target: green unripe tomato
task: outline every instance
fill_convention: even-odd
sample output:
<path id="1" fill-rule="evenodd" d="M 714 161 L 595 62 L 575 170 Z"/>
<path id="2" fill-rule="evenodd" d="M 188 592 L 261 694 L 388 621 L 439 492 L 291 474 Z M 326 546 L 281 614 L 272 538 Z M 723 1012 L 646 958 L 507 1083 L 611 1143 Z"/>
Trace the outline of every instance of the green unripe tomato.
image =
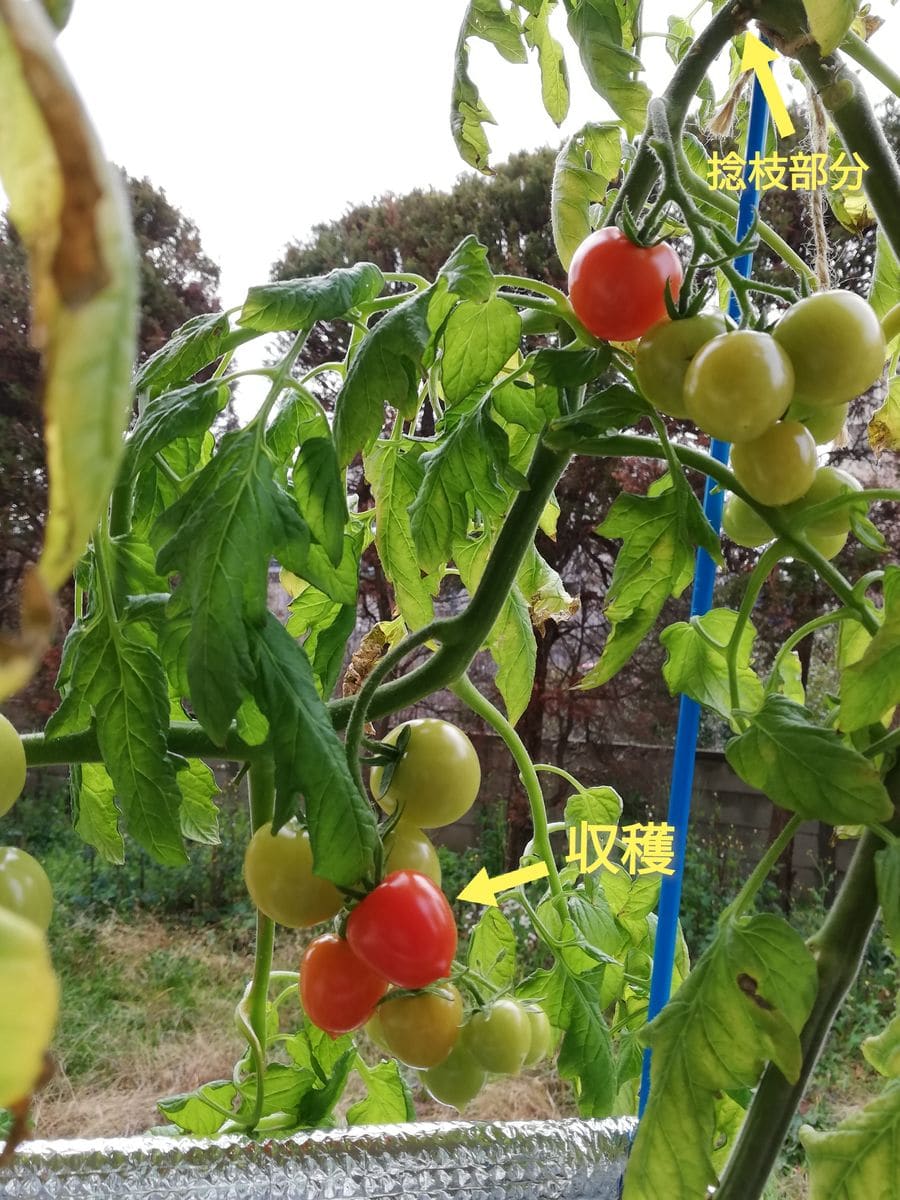
<path id="1" fill-rule="evenodd" d="M 820 553 L 824 558 L 831 560 L 843 549 L 848 539 L 848 533 L 827 535 L 812 533 L 807 529 L 804 534 L 810 545 Z"/>
<path id="2" fill-rule="evenodd" d="M 343 895 L 331 882 L 313 874 L 313 856 L 308 832 L 290 820 L 273 837 L 271 823 L 266 823 L 255 832 L 248 845 L 244 861 L 244 879 L 251 898 L 260 911 L 280 924 L 292 928 L 308 928 L 325 921 L 336 915 L 343 905 Z"/>
<path id="3" fill-rule="evenodd" d="M 845 492 L 858 492 L 863 488 L 858 480 L 846 472 L 832 466 L 823 466 L 817 471 L 812 485 L 798 502 L 790 506 L 789 513 L 798 513 L 818 504 L 823 503 Z M 808 537 L 820 539 L 830 539 L 842 536 L 845 540 L 851 526 L 851 509 L 849 505 L 803 527 Z"/>
<path id="4" fill-rule="evenodd" d="M 703 346 L 692 360 L 685 376 L 684 397 L 687 414 L 701 430 L 715 438 L 736 443 L 750 441 L 760 436 L 782 416 L 790 403 L 794 389 L 794 374 L 790 359 L 780 345 L 768 334 L 750 330 L 738 330 L 717 336 Z"/>
<path id="5" fill-rule="evenodd" d="M 385 840 L 386 857 L 385 862 L 385 875 L 398 870 L 412 870 L 428 876 L 440 887 L 442 880 L 441 866 L 437 851 L 428 837 L 416 826 L 405 820 L 400 820 Z"/>
<path id="6" fill-rule="evenodd" d="M 365 1024 L 364 1028 L 366 1034 L 376 1047 L 386 1053 L 390 1054 L 391 1050 L 387 1042 L 380 1018 L 380 1008 L 376 1008 L 375 1011 Z"/>
<path id="7" fill-rule="evenodd" d="M 766 522 L 744 501 L 738 496 L 730 495 L 725 503 L 722 518 L 722 529 L 732 542 L 743 547 L 756 548 L 772 540 L 775 535 Z"/>
<path id="8" fill-rule="evenodd" d="M 53 970 L 44 933 L 33 923 L 4 909 L 0 909 L 0 1079 L 0 1108 L 6 1108 L 30 1096 L 42 1071 L 45 1054 L 49 1046 L 57 1020 L 59 999 L 59 985 Z"/>
<path id="9" fill-rule="evenodd" d="M 635 354 L 635 368 L 638 383 L 644 395 L 659 411 L 676 418 L 688 416 L 683 397 L 685 375 L 692 360 L 703 345 L 728 329 L 723 314 L 700 314 L 695 316 L 673 321 L 666 319 L 654 325 L 640 341 Z"/>
<path id="10" fill-rule="evenodd" d="M 849 402 L 872 386 L 881 376 L 886 354 L 885 338 L 879 320 L 870 305 L 856 294 L 841 289 L 816 293 L 790 307 L 773 330 L 773 335 L 789 356 L 795 373 L 794 403 L 811 409 Z"/>
<path id="11" fill-rule="evenodd" d="M 849 404 L 835 405 L 818 409 L 808 409 L 793 403 L 787 413 L 787 419 L 799 421 L 807 427 L 818 446 L 833 442 L 843 431 L 849 410 Z"/>
<path id="12" fill-rule="evenodd" d="M 460 1039 L 449 1055 L 440 1065 L 420 1073 L 420 1080 L 433 1099 L 440 1103 L 452 1106 L 461 1111 L 479 1094 L 486 1080 L 486 1072 L 477 1062 Z"/>
<path id="13" fill-rule="evenodd" d="M 27 919 L 44 931 L 49 927 L 53 909 L 53 897 L 51 884 L 42 866 L 27 852 L 11 847 L 0 847 L 0 907 Z"/>
<path id="14" fill-rule="evenodd" d="M 393 729 L 383 741 L 393 746 L 406 726 L 411 728 L 410 738 L 402 758 L 396 766 L 387 790 L 381 795 L 382 767 L 375 766 L 370 773 L 370 785 L 377 802 L 386 813 L 393 813 L 399 804 L 404 819 L 418 828 L 434 828 L 454 823 L 471 808 L 477 796 L 481 778 L 480 764 L 474 746 L 464 732 L 448 722 L 438 719 L 427 718 L 413 720 Z"/>
<path id="15" fill-rule="evenodd" d="M 26 775 L 26 761 L 24 748 L 18 733 L 6 717 L 0 714 L 0 816 L 7 813 L 21 794 L 24 787 Z"/>
<path id="16" fill-rule="evenodd" d="M 816 472 L 816 444 L 811 433 L 799 421 L 779 421 L 754 440 L 735 445 L 732 454 L 732 468 L 738 481 L 755 500 L 762 504 L 773 506 L 785 505 L 802 497 L 812 485 Z"/>
<path id="17" fill-rule="evenodd" d="M 429 1069 L 437 1066 L 447 1058 L 458 1040 L 463 1019 L 463 1007 L 461 993 L 452 983 L 440 983 L 439 990 L 392 998 L 390 994 L 377 1009 L 382 1034 L 391 1054 L 406 1065 L 421 1069 Z"/>
<path id="18" fill-rule="evenodd" d="M 523 1064 L 526 1069 L 533 1066 L 547 1057 L 553 1046 L 553 1033 L 549 1019 L 543 1009 L 537 1006 L 525 1005 L 525 1010 L 531 1029 L 531 1042 Z"/>
<path id="19" fill-rule="evenodd" d="M 465 1028 L 465 1046 L 485 1070 L 496 1074 L 515 1075 L 519 1073 L 528 1054 L 531 1043 L 531 1023 L 523 1006 L 513 999 L 504 998 L 496 1001 L 487 1009 L 473 1014 Z"/>

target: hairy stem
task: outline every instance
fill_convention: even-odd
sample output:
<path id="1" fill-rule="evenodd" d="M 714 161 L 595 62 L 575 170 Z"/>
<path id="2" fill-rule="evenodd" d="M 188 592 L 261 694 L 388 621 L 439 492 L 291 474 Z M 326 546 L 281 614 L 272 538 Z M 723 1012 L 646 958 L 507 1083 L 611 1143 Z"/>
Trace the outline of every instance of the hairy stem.
<path id="1" fill-rule="evenodd" d="M 808 941 L 817 963 L 818 989 L 812 1012 L 801 1034 L 803 1061 L 799 1077 L 793 1084 L 772 1064 L 766 1067 L 714 1200 L 755 1200 L 761 1196 L 784 1139 L 836 1015 L 857 974 L 879 908 L 874 857 L 883 844 L 877 835 L 868 831 L 861 838 L 840 891 L 820 930 Z M 894 770 L 886 783 L 894 800 L 900 795 L 900 770 Z M 900 831 L 900 821 L 896 816 L 890 827 L 892 832 Z"/>
<path id="2" fill-rule="evenodd" d="M 528 487 L 516 496 L 492 551 L 480 583 L 466 609 L 457 616 L 435 622 L 431 634 L 442 643 L 428 661 L 397 680 L 381 684 L 374 692 L 368 705 L 368 716 L 374 718 L 390 714 L 448 686 L 464 673 L 493 626 L 529 547 L 533 541 L 540 517 L 556 483 L 570 459 L 568 451 L 554 451 L 539 445 L 528 473 Z M 335 726 L 340 729 L 348 722 L 354 701 L 343 699 L 331 702 L 329 709 Z"/>
<path id="3" fill-rule="evenodd" d="M 177 722 L 170 725 L 168 736 L 168 750 L 187 758 L 200 758 L 217 761 L 253 762 L 269 755 L 266 745 L 251 746 L 241 740 L 235 731 L 229 732 L 223 744 L 218 746 L 197 722 Z M 40 733 L 26 734 L 22 739 L 26 754 L 26 761 L 29 767 L 103 761 L 94 728 L 52 738 Z"/>
<path id="4" fill-rule="evenodd" d="M 273 956 L 275 925 L 273 920 L 258 910 L 256 922 L 256 942 L 253 975 L 248 996 L 248 1019 L 257 1045 L 251 1044 L 257 1081 L 255 1107 L 248 1125 L 251 1129 L 257 1124 L 262 1114 L 264 1102 L 264 1081 L 267 1039 L 267 1007 L 269 980 Z M 261 759 L 250 767 L 249 784 L 251 828 L 253 832 L 272 820 L 275 800 L 274 767 L 271 759 Z"/>

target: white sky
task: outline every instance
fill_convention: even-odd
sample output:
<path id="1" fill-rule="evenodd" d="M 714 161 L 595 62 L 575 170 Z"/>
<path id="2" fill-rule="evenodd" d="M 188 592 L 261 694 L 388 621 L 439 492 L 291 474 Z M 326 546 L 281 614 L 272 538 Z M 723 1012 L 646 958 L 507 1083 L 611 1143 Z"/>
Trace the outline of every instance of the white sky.
<path id="1" fill-rule="evenodd" d="M 136 176 L 146 176 L 198 225 L 206 252 L 222 267 L 221 300 L 226 308 L 241 303 L 248 286 L 265 281 L 288 241 L 305 237 L 315 222 L 336 218 L 350 206 L 391 191 L 400 194 L 418 186 L 447 188 L 465 168 L 451 139 L 448 117 L 453 51 L 467 0 L 216 0 L 75 0 L 73 15 L 58 43 L 97 127 L 108 156 Z M 566 49 L 573 92 L 569 118 L 558 130 L 542 110 L 537 64 L 512 65 L 478 39 L 470 43 L 470 70 L 498 124 L 488 128 L 495 163 L 517 150 L 557 144 L 586 121 L 613 115 L 587 85 L 559 5 L 555 28 Z M 641 51 L 651 89 L 661 91 L 673 70 L 661 37 L 647 37 Z M 665 31 L 667 15 L 690 13 L 694 1 L 645 0 L 645 31 Z M 887 22 L 875 45 L 886 57 L 900 27 L 900 14 L 881 3 Z M 775 69 L 783 91 L 789 86 L 788 66 L 782 60 Z M 867 86 L 874 99 L 884 94 L 878 85 Z M 247 402 L 256 389 L 250 384 L 240 398 Z"/>
<path id="2" fill-rule="evenodd" d="M 287 241 L 306 235 L 314 222 L 337 217 L 350 205 L 390 191 L 400 194 L 416 186 L 448 187 L 464 168 L 450 136 L 448 113 L 453 51 L 467 0 L 253 0 L 78 0 L 59 45 L 101 134 L 107 154 L 134 175 L 147 175 L 199 228 L 207 251 L 223 268 L 221 295 L 226 307 L 240 302 L 248 285 L 264 281 Z M 567 45 L 574 96 L 569 118 L 559 131 L 542 110 L 536 63 L 509 65 L 489 45 L 473 41 L 470 69 L 499 125 L 489 130 L 495 163 L 519 149 L 557 143 L 587 120 L 611 115 L 584 81 L 572 43 Z M 645 64 L 654 83 L 661 87 L 672 69 L 660 38 L 646 41 Z M 649 0 L 647 28 L 663 29 L 672 5 Z"/>

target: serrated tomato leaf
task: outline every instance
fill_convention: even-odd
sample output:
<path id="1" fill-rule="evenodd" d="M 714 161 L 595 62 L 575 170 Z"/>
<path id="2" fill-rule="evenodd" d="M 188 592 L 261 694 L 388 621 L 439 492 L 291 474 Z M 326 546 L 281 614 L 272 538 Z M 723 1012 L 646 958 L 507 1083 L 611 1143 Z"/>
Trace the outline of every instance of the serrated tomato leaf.
<path id="1" fill-rule="evenodd" d="M 372 808 L 358 790 L 348 767 L 343 744 L 337 736 L 324 703 L 317 691 L 309 662 L 304 652 L 272 614 L 267 614 L 263 625 L 252 627 L 250 648 L 257 680 L 254 693 L 258 706 L 269 722 L 275 763 L 276 806 L 273 824 L 278 829 L 296 810 L 298 797 L 302 795 L 312 843 L 316 873 L 340 885 L 352 886 L 373 872 L 377 830 Z"/>
<path id="2" fill-rule="evenodd" d="M 672 695 L 684 694 L 730 721 L 733 719 L 726 647 L 732 636 L 738 614 L 730 609 L 712 609 L 704 615 L 671 625 L 661 633 L 660 639 L 667 652 L 667 659 L 663 666 L 663 676 Z M 753 712 L 761 707 L 763 699 L 763 685 L 749 664 L 756 631 L 748 621 L 742 633 L 736 659 L 736 674 L 738 693 L 738 707 L 745 712 Z"/>
<path id="3" fill-rule="evenodd" d="M 884 604 L 881 627 L 869 643 L 860 658 L 844 670 L 841 677 L 839 723 L 841 729 L 851 732 L 880 721 L 891 708 L 900 703 L 900 568 L 887 566 L 884 578 Z"/>
<path id="4" fill-rule="evenodd" d="M 379 268 L 372 263 L 362 262 L 349 267 L 337 268 L 321 276 L 288 279 L 250 287 L 237 324 L 264 333 L 307 329 L 319 321 L 332 321 L 345 315 L 352 309 L 376 297 L 384 285 L 384 278 Z"/>
<path id="5" fill-rule="evenodd" d="M 772 695 L 751 718 L 750 728 L 726 745 L 726 759 L 740 777 L 763 792 L 776 804 L 809 819 L 819 820 L 832 824 L 861 824 L 889 819 L 894 807 L 874 765 L 833 731 L 818 725 L 807 709 L 784 696 Z"/>
<path id="6" fill-rule="evenodd" d="M 809 1200 L 890 1200 L 896 1193 L 897 1182 L 900 1178 L 900 1081 L 892 1081 L 880 1096 L 849 1116 L 831 1132 L 819 1132 L 808 1126 L 801 1127 L 799 1134 L 801 1142 L 808 1155 L 810 1180 Z"/>

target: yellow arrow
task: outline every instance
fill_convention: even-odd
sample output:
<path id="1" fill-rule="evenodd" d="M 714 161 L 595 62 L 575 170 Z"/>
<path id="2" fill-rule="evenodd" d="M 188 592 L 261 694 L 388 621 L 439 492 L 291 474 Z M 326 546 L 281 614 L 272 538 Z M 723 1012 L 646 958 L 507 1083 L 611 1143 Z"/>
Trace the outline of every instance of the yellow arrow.
<path id="1" fill-rule="evenodd" d="M 780 57 L 777 52 L 765 45 L 750 32 L 746 31 L 741 66 L 742 71 L 752 70 L 756 72 L 762 89 L 769 106 L 779 137 L 785 137 L 795 132 L 795 128 L 781 95 L 770 64 Z"/>
<path id="2" fill-rule="evenodd" d="M 535 881 L 549 875 L 546 863 L 539 862 L 490 878 L 485 868 L 481 869 L 459 894 L 456 899 L 494 907 L 499 906 L 496 897 L 497 893 L 522 884 Z"/>

